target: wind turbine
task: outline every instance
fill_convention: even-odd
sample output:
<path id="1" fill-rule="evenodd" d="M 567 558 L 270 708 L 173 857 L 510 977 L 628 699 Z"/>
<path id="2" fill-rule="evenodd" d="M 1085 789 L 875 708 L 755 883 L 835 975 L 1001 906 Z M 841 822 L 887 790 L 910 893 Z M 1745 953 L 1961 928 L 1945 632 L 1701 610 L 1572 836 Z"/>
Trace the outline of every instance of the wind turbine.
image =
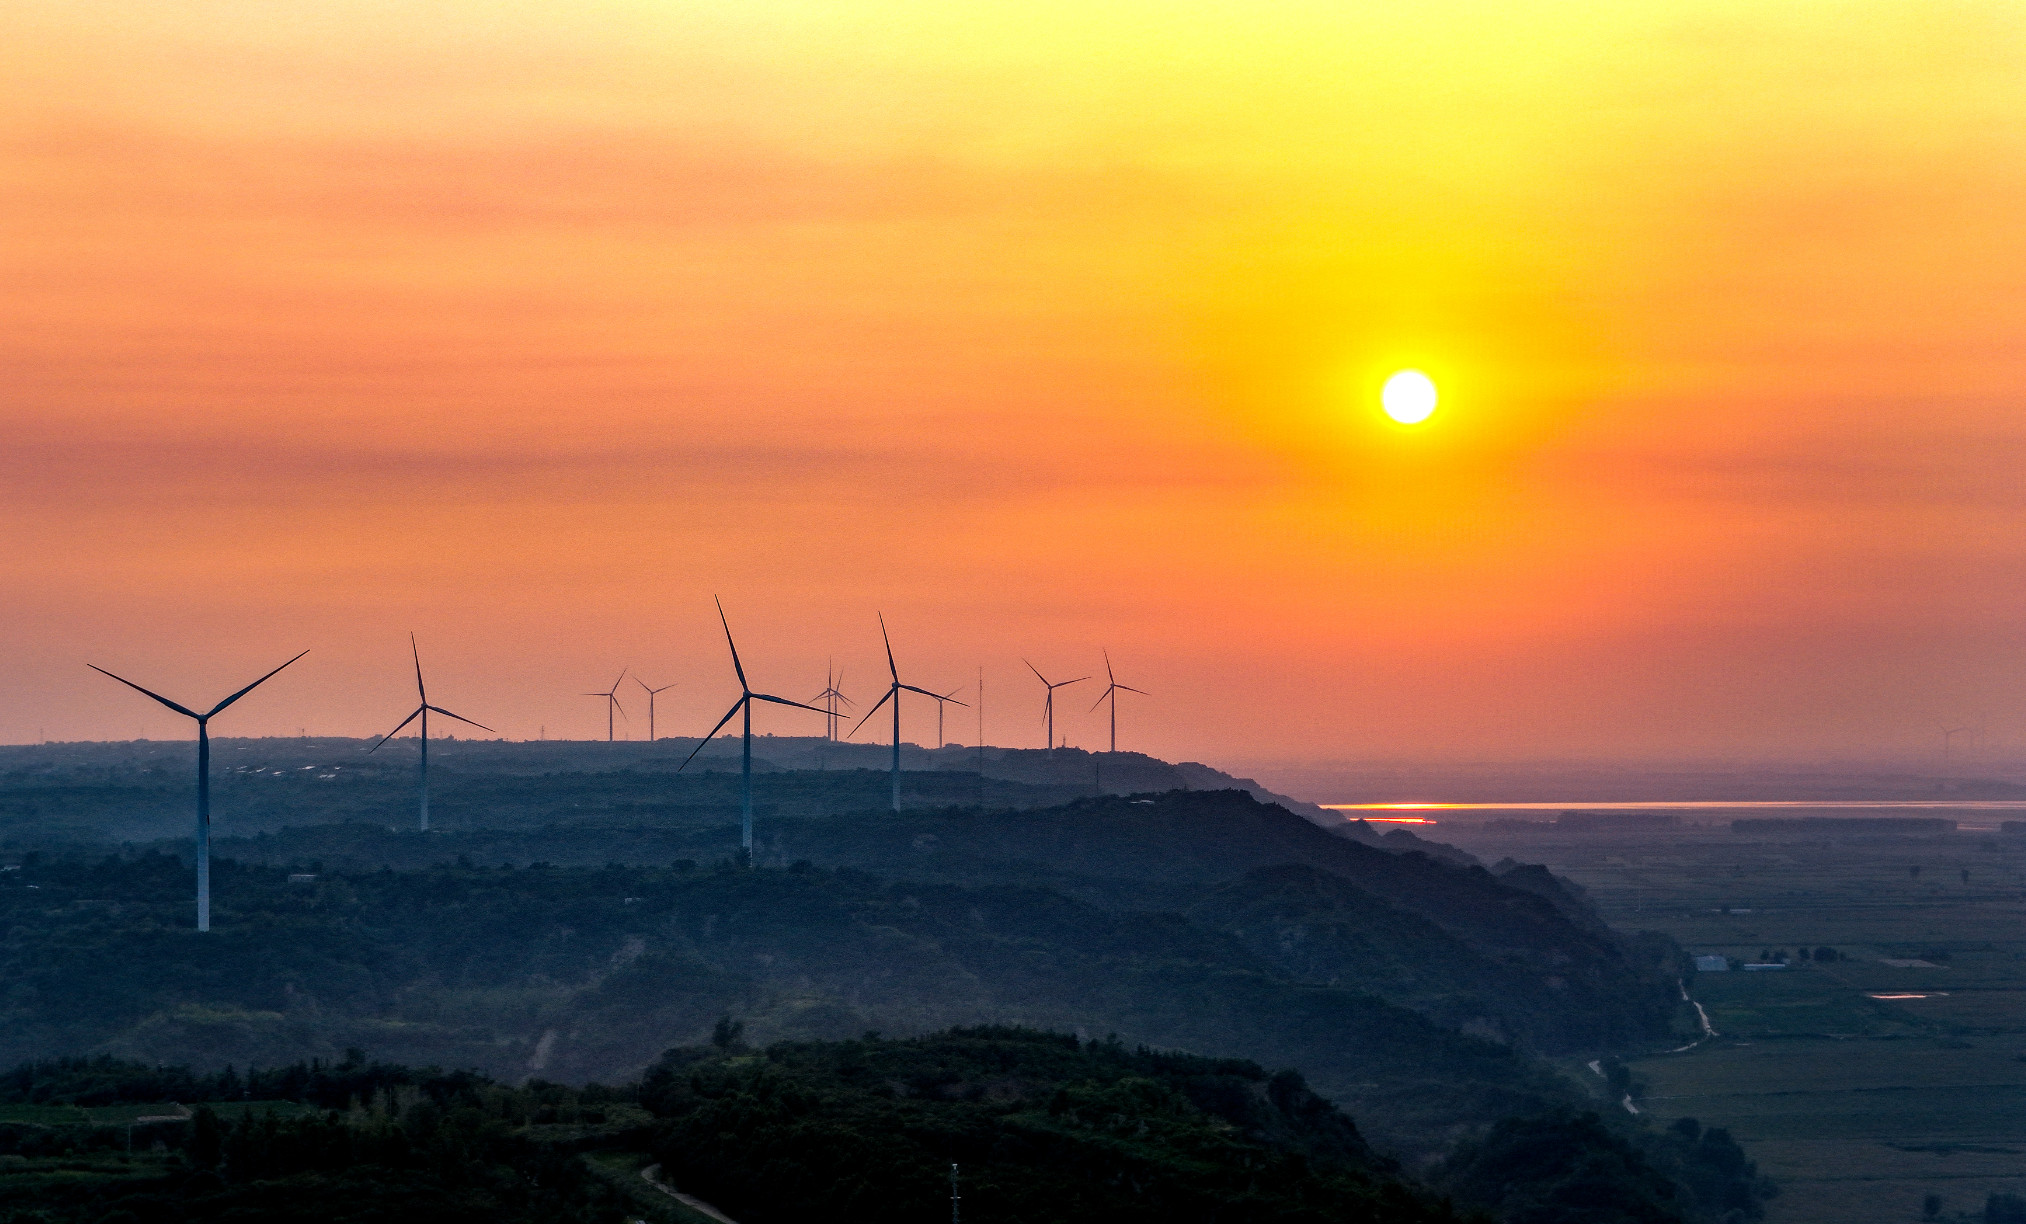
<path id="1" fill-rule="evenodd" d="M 892 783 L 891 802 L 893 811 L 900 812 L 900 718 L 899 695 L 904 689 L 938 700 L 939 715 L 942 708 L 941 703 L 948 701 L 961 706 L 966 704 L 916 686 L 903 684 L 898 679 L 897 669 L 882 614 L 879 619 L 889 665 L 891 683 L 886 693 L 851 730 L 853 735 L 882 706 L 892 701 L 892 742 L 891 775 Z"/>
<path id="2" fill-rule="evenodd" d="M 1944 749 L 1943 761 L 1945 765 L 1949 762 L 1953 736 L 1972 729 L 1967 727 L 1952 727 L 1943 726 L 1939 728 L 1942 732 Z"/>
<path id="3" fill-rule="evenodd" d="M 750 865 L 752 853 L 751 723 L 752 702 L 760 701 L 825 713 L 823 709 L 781 697 L 752 691 L 746 677 L 720 601 L 714 597 L 724 629 L 734 669 L 742 689 L 742 695 L 707 735 L 703 737 L 678 769 L 680 773 L 722 727 L 743 710 L 741 805 L 741 846 L 745 861 Z"/>
<path id="4" fill-rule="evenodd" d="M 1108 687 L 1091 708 L 1092 712 L 1108 699 L 1111 703 L 1110 718 L 1110 752 L 1115 754 L 1117 750 L 1116 741 L 1116 700 L 1118 692 L 1127 692 L 1142 695 L 1149 695 L 1142 690 L 1119 684 L 1116 680 L 1107 652 L 1104 657 L 1107 671 Z"/>
<path id="5" fill-rule="evenodd" d="M 620 716 L 626 715 L 616 695 L 617 690 L 625 677 L 628 668 L 622 668 L 622 672 L 609 690 L 602 692 L 590 692 L 582 695 L 601 697 L 606 699 L 608 704 L 608 742 L 613 742 L 615 738 L 614 731 L 613 710 L 617 710 Z"/>
<path id="6" fill-rule="evenodd" d="M 965 703 L 953 701 L 955 693 L 962 691 L 962 685 L 946 694 L 937 695 L 938 732 L 936 748 L 940 748 L 945 745 L 944 724 L 945 709 L 947 704 L 956 704 L 961 705 Z"/>
<path id="7" fill-rule="evenodd" d="M 437 706 L 428 703 L 419 662 L 419 650 L 411 631 L 411 652 L 414 658 L 420 705 L 406 719 L 368 750 L 370 755 L 419 716 L 421 720 L 419 731 L 420 760 L 419 769 L 419 829 L 425 832 L 429 830 L 429 798 L 427 772 L 428 714 L 432 711 L 488 731 L 493 729 Z"/>
<path id="8" fill-rule="evenodd" d="M 1087 676 L 1068 681 L 1058 682 L 1050 682 L 1033 665 L 1023 657 L 1023 661 L 1044 685 L 1046 689 L 1044 708 L 1047 732 L 1047 748 L 1051 758 L 1055 747 L 1055 737 L 1053 729 L 1053 692 L 1058 688 L 1081 682 L 1091 677 Z"/>
<path id="9" fill-rule="evenodd" d="M 676 686 L 674 683 L 657 688 L 648 686 L 636 676 L 636 683 L 649 695 L 650 705 L 650 726 L 649 743 L 655 742 L 655 697 L 660 692 Z"/>
<path id="10" fill-rule="evenodd" d="M 198 730 L 198 783 L 196 824 L 197 930 L 203 933 L 210 930 L 209 817 L 209 756 L 208 721 L 273 676 L 309 652 L 305 651 L 219 702 L 207 712 L 201 714 L 94 665 L 87 666 L 155 700 L 173 710 L 196 721 Z"/>
<path id="11" fill-rule="evenodd" d="M 826 666 L 826 689 L 811 699 L 825 701 L 827 719 L 826 733 L 829 740 L 833 742 L 837 741 L 837 724 L 842 715 L 838 709 L 838 704 L 849 705 L 854 704 L 838 687 L 842 678 L 841 672 L 833 673 L 831 667 Z"/>

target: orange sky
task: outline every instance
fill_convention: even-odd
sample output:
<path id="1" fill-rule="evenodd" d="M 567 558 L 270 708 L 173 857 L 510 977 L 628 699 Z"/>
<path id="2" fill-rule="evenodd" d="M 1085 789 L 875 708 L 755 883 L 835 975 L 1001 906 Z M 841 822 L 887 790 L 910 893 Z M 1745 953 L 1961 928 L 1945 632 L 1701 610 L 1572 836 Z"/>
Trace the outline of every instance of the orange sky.
<path id="1" fill-rule="evenodd" d="M 625 663 L 663 684 L 662 730 L 703 730 L 732 696 L 708 597 L 722 592 L 760 685 L 806 697 L 833 653 L 867 693 L 884 609 L 910 681 L 951 687 L 988 668 L 988 737 L 1039 745 L 1038 689 L 1018 657 L 1074 675 L 1110 646 L 1126 680 L 1157 694 L 1128 710 L 1122 746 L 1218 762 L 1273 756 L 1606 757 L 1925 751 L 1948 723 L 1987 721 L 1993 742 L 2026 752 L 2026 381 L 2026 11 L 2015 4 L 767 4 L 11 3 L 0 17 L 0 507 L 10 563 L 0 570 L 0 741 L 187 734 L 82 666 L 85 660 L 206 703 L 306 645 L 315 652 L 219 731 L 374 733 L 404 713 L 405 633 L 419 632 L 443 702 L 516 736 L 602 732 L 596 689 Z M 1377 380 L 1401 365 L 1428 369 L 1446 396 L 1434 421 L 1407 431 L 1376 414 Z M 1072 743 L 1098 744 L 1087 696 L 1063 722 Z"/>

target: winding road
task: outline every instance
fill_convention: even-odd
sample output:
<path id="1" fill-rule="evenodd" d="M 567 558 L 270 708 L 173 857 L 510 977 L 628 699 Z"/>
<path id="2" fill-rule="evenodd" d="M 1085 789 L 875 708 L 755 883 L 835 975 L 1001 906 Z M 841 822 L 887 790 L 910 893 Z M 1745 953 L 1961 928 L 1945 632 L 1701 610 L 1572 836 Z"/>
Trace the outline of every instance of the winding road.
<path id="1" fill-rule="evenodd" d="M 680 1192 L 658 1178 L 661 1165 L 657 1163 L 642 1169 L 640 1175 L 642 1179 L 662 1193 L 721 1224 L 736 1224 L 738 1223 L 710 1204 L 692 1196 Z"/>

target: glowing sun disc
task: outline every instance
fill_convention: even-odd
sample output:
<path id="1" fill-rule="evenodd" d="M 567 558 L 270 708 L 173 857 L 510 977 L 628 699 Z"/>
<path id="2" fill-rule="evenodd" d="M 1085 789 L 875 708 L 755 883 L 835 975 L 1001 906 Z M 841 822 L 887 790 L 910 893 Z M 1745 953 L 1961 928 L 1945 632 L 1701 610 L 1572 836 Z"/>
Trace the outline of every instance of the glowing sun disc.
<path id="1" fill-rule="evenodd" d="M 1428 419 L 1435 410 L 1438 398 L 1436 387 L 1427 375 L 1417 370 L 1402 370 L 1388 378 L 1381 393 L 1381 402 L 1385 414 L 1399 424 L 1417 424 Z"/>

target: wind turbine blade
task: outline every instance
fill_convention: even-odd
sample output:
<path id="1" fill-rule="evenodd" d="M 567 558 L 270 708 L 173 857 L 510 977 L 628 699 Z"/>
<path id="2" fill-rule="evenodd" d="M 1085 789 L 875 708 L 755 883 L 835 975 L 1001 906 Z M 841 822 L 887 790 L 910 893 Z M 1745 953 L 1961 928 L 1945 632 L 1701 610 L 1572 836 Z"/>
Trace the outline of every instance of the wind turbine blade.
<path id="1" fill-rule="evenodd" d="M 627 667 L 623 667 L 621 672 L 615 681 L 611 691 L 616 694 L 617 689 L 620 687 L 627 673 L 630 669 L 630 665 Z"/>
<path id="2" fill-rule="evenodd" d="M 1112 691 L 1120 687 L 1115 684 L 1107 688 L 1093 704 L 1090 708 L 1090 711 L 1094 711 L 1102 705 L 1107 697 L 1111 697 Z"/>
<path id="3" fill-rule="evenodd" d="M 1123 691 L 1134 693 L 1141 695 L 1151 695 L 1150 693 L 1130 686 L 1118 685 L 1114 686 Z"/>
<path id="4" fill-rule="evenodd" d="M 1115 684 L 1115 675 L 1108 655 L 1108 651 L 1104 651 L 1103 654 L 1107 672 L 1107 677 L 1109 681 Z"/>
<path id="5" fill-rule="evenodd" d="M 88 667 L 146 695 L 166 706 L 184 715 L 197 719 L 205 717 L 183 706 L 129 681 L 94 665 L 87 664 Z"/>
<path id="6" fill-rule="evenodd" d="M 750 691 L 736 647 L 720 600 L 714 596 L 725 633 L 737 677 L 741 683 L 742 693 Z"/>
<path id="7" fill-rule="evenodd" d="M 622 703 L 617 698 L 615 693 L 608 695 L 608 699 L 623 718 L 627 718 L 630 722 L 630 716 L 627 715 Z"/>
<path id="8" fill-rule="evenodd" d="M 897 670 L 887 630 L 883 620 L 883 613 L 880 613 L 879 619 L 885 651 L 889 662 L 889 668 L 893 679 L 897 683 Z"/>
<path id="9" fill-rule="evenodd" d="M 411 630 L 411 651 L 414 661 L 418 690 L 418 698 L 426 705 L 426 692 L 424 688 L 422 673 L 419 662 L 419 648 L 416 642 L 415 635 Z"/>
<path id="10" fill-rule="evenodd" d="M 424 709 L 433 707 L 418 707 L 400 724 L 384 736 L 368 751 L 370 754 L 415 720 L 422 714 Z"/>
<path id="11" fill-rule="evenodd" d="M 721 720 L 698 744 L 678 768 L 679 773 L 723 727 L 745 706 L 747 699 L 743 694 Z"/>
<path id="12" fill-rule="evenodd" d="M 305 650 L 270 672 L 218 703 L 205 717 L 214 716 L 282 670 L 310 652 Z"/>
<path id="13" fill-rule="evenodd" d="M 895 697 L 897 690 L 890 688 L 874 706 L 870 708 L 860 720 L 847 733 L 847 738 L 854 734 L 890 699 Z"/>
<path id="14" fill-rule="evenodd" d="M 635 678 L 636 684 L 643 688 L 647 692 L 652 694 L 658 691 L 649 687 L 636 675 Z"/>
<path id="15" fill-rule="evenodd" d="M 902 684 L 900 688 L 933 698 L 941 702 L 945 701 L 962 706 L 966 704 L 964 703 L 916 686 Z"/>
<path id="16" fill-rule="evenodd" d="M 1042 675 L 1034 665 L 1023 657 L 1022 662 L 1030 668 L 1030 669 L 1044 685 L 1050 685 L 1046 678 Z"/>
<path id="17" fill-rule="evenodd" d="M 435 712 L 490 732 L 497 733 L 494 729 L 437 706 L 430 705 L 425 708 Z"/>
<path id="18" fill-rule="evenodd" d="M 1087 676 L 1074 679 L 1069 681 L 1059 682 L 1050 687 L 1062 687 L 1076 683 L 1082 682 L 1091 678 L 1088 674 Z"/>
<path id="19" fill-rule="evenodd" d="M 788 699 L 766 694 L 755 693 L 751 695 L 752 699 L 809 710 L 821 714 L 829 713 L 823 709 Z"/>

